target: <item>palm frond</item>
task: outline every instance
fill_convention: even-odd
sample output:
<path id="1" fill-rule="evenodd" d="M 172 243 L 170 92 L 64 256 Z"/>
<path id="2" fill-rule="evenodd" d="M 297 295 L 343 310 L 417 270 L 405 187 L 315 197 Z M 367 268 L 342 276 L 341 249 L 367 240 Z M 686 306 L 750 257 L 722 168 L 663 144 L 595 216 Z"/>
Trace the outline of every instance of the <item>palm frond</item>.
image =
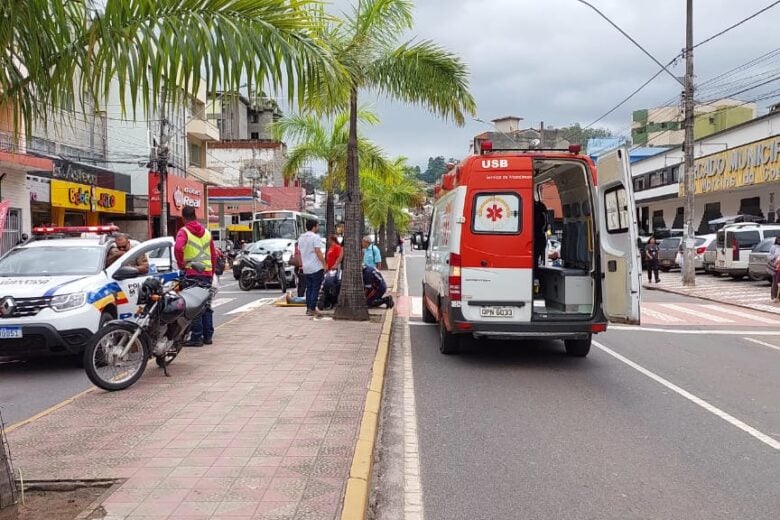
<path id="1" fill-rule="evenodd" d="M 476 114 L 476 104 L 468 89 L 468 71 L 466 65 L 456 56 L 430 41 L 415 42 L 410 41 L 395 49 L 373 63 L 367 72 L 368 84 L 380 92 L 400 101 L 421 105 L 446 119 L 451 119 L 459 125 L 464 125 L 466 115 Z"/>
<path id="2" fill-rule="evenodd" d="M 410 0 L 359 0 L 349 20 L 353 38 L 352 46 L 372 46 L 376 44 L 389 45 L 397 41 L 398 37 L 413 26 L 413 16 L 414 2 Z"/>

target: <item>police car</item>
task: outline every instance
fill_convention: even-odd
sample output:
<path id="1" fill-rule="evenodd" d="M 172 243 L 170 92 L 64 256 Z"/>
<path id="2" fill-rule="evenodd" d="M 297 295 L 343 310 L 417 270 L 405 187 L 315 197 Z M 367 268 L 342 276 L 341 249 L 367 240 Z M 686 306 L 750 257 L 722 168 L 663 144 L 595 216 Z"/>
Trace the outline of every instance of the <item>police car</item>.
<path id="1" fill-rule="evenodd" d="M 106 267 L 108 253 L 114 241 L 112 234 L 119 229 L 114 226 L 34 228 L 32 240 L 14 248 L 0 259 L 0 356 L 47 354 L 53 353 L 80 354 L 91 336 L 105 323 L 113 319 L 129 317 L 135 312 L 139 289 L 144 280 L 150 276 L 157 276 L 168 282 L 180 276 L 173 254 L 174 239 L 169 237 L 158 238 L 137 244 L 111 265 Z M 139 255 L 146 255 L 149 260 L 149 273 L 142 275 L 133 266 Z"/>

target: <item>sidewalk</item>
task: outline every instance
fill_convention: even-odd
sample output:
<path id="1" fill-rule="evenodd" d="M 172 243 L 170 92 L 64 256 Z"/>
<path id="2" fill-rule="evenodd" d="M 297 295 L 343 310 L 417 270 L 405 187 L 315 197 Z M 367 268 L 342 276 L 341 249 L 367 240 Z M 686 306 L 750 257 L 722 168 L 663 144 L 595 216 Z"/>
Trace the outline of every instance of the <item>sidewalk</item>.
<path id="1" fill-rule="evenodd" d="M 151 362 L 143 378 L 128 390 L 112 393 L 96 390 L 37 420 L 10 433 L 8 437 L 15 467 L 22 470 L 26 480 L 126 479 L 91 518 L 111 520 L 148 519 L 335 519 L 341 508 L 385 309 L 372 310 L 371 322 L 354 323 L 304 317 L 304 309 L 267 306 L 227 323 L 216 332 L 214 345 L 199 349 L 186 349 L 171 366 L 169 379 Z M 396 259 L 390 259 L 391 270 L 382 272 L 389 284 L 395 279 Z"/>
<path id="2" fill-rule="evenodd" d="M 646 274 L 643 274 L 643 289 L 648 290 L 657 290 L 732 305 L 775 314 L 780 314 L 780 304 L 771 303 L 769 282 L 755 282 L 747 279 L 735 280 L 729 277 L 717 277 L 710 275 L 697 273 L 695 287 L 686 287 L 682 285 L 681 275 L 679 271 L 662 273 L 660 283 L 647 283 Z"/>

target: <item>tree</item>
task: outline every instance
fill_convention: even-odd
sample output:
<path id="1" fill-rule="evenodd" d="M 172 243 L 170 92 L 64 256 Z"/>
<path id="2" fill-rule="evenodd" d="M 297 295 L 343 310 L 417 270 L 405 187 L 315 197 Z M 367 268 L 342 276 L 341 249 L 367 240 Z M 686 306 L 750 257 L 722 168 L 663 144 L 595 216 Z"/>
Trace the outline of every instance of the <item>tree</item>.
<path id="1" fill-rule="evenodd" d="M 319 118 L 313 114 L 287 115 L 271 125 L 271 131 L 275 139 L 280 140 L 286 138 L 298 143 L 289 153 L 282 170 L 284 177 L 289 180 L 297 174 L 311 161 L 322 161 L 326 163 L 326 173 L 322 183 L 327 193 L 326 212 L 326 235 L 335 233 L 334 210 L 334 191 L 344 187 L 346 176 L 348 129 L 349 114 L 340 112 L 333 120 L 331 128 L 327 128 Z M 360 139 L 358 145 L 360 157 L 366 166 L 377 172 L 385 172 L 388 168 L 384 153 L 378 146 L 366 139 Z M 361 108 L 357 116 L 361 124 L 370 125 L 377 125 L 379 120 L 375 113 Z"/>
<path id="2" fill-rule="evenodd" d="M 409 0 L 359 0 L 342 22 L 329 24 L 325 34 L 336 60 L 349 78 L 340 84 L 342 90 L 326 92 L 320 97 L 318 107 L 348 106 L 350 117 L 346 182 L 344 270 L 340 299 L 334 316 L 338 319 L 369 320 L 364 295 L 361 270 L 362 259 L 359 232 L 363 222 L 360 186 L 357 125 L 358 99 L 360 91 L 368 89 L 384 94 L 395 100 L 423 106 L 445 119 L 451 119 L 462 126 L 466 113 L 475 114 L 475 102 L 468 90 L 467 69 L 460 59 L 429 40 L 399 42 L 401 36 L 413 26 L 413 2 Z"/>
<path id="3" fill-rule="evenodd" d="M 604 128 L 582 128 L 578 122 L 574 124 L 566 127 L 559 128 L 560 136 L 573 144 L 581 144 L 584 148 L 587 144 L 588 139 L 595 138 L 602 138 L 613 137 L 613 134 L 611 130 Z"/>
<path id="4" fill-rule="evenodd" d="M 361 171 L 361 187 L 364 212 L 367 219 L 375 228 L 384 230 L 386 237 L 384 241 L 385 250 L 384 257 L 391 257 L 395 255 L 395 250 L 397 229 L 405 230 L 410 220 L 407 209 L 422 204 L 425 197 L 423 190 L 416 178 L 411 175 L 405 157 L 398 157 L 391 163 L 389 168 L 385 171 L 365 170 Z"/>
<path id="5" fill-rule="evenodd" d="M 0 1 L 0 105 L 9 105 L 14 110 L 14 128 L 17 132 L 23 124 L 29 130 L 33 122 L 61 109 L 86 111 L 89 104 L 99 104 L 106 98 L 113 83 L 118 83 L 123 110 L 130 108 L 134 114 L 139 103 L 147 110 L 163 95 L 168 102 L 178 103 L 196 94 L 205 73 L 210 90 L 237 90 L 246 82 L 257 87 L 278 90 L 286 84 L 288 98 L 303 103 L 308 96 L 328 89 L 340 76 L 329 51 L 317 36 L 324 17 L 320 4 L 312 0 L 262 0 L 242 1 L 210 0 L 106 0 L 102 8 L 96 9 L 91 1 L 33 0 Z"/>

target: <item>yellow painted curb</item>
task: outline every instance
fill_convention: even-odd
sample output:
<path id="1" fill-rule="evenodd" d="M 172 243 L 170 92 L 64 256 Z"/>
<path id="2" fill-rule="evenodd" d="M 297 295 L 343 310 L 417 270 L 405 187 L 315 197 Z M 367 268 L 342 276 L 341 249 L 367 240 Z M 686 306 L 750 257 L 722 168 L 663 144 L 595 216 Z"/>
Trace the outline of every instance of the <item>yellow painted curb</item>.
<path id="1" fill-rule="evenodd" d="M 341 514 L 341 520 L 365 520 L 367 513 L 370 490 L 369 485 L 378 430 L 382 396 L 394 317 L 394 312 L 388 312 L 385 317 L 379 338 L 373 366 L 371 380 L 366 395 L 364 410 L 346 489 Z M 397 291 L 400 272 L 405 259 L 402 255 L 398 263 L 393 283 L 393 291 Z"/>

